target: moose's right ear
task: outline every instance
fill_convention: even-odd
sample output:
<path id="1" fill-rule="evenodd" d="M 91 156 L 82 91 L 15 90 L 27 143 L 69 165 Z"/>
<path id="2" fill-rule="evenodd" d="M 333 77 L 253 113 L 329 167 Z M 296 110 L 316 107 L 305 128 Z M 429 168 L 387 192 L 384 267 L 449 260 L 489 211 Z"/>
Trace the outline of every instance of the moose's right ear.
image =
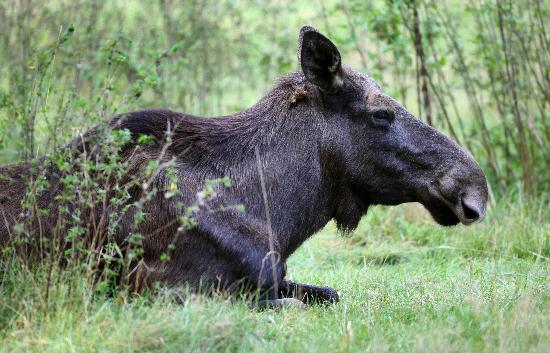
<path id="1" fill-rule="evenodd" d="M 330 40 L 320 33 L 314 28 L 309 26 L 305 26 L 301 28 L 298 46 L 298 55 L 302 70 L 307 80 L 316 85 L 323 91 L 327 91 L 336 88 L 342 84 L 341 56 L 337 48 Z"/>

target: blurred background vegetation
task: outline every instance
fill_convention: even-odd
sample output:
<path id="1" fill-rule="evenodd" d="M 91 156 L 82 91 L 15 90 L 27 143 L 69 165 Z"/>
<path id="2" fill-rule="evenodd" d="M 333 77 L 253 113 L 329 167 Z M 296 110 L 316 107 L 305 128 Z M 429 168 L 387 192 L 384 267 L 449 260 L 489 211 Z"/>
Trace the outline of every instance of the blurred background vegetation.
<path id="1" fill-rule="evenodd" d="M 549 4 L 541 0 L 504 1 L 500 0 L 438 1 L 432 0 L 320 1 L 290 0 L 266 1 L 158 0 L 154 1 L 36 0 L 3 0 L 0 6 L 0 164 L 29 159 L 50 152 L 81 132 L 116 113 L 145 108 L 166 108 L 206 116 L 230 114 L 252 105 L 266 92 L 278 76 L 299 69 L 295 50 L 299 28 L 304 24 L 311 24 L 326 34 L 339 46 L 345 63 L 374 77 L 386 92 L 405 104 L 414 114 L 441 130 L 469 149 L 487 173 L 493 194 L 507 195 L 521 189 L 535 195 L 550 190 L 550 77 Z"/>

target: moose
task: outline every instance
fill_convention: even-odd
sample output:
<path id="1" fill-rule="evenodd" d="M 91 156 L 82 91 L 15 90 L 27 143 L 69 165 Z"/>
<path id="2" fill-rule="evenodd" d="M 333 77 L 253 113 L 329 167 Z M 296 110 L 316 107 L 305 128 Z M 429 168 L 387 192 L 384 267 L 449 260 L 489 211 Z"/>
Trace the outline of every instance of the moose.
<path id="1" fill-rule="evenodd" d="M 343 64 L 337 47 L 314 27 L 304 26 L 299 33 L 298 58 L 302 71 L 289 74 L 279 79 L 271 90 L 252 107 L 236 114 L 208 119 L 166 110 L 145 110 L 132 112 L 115 117 L 105 124 L 130 133 L 129 147 L 135 146 L 140 136 L 148 136 L 152 142 L 141 146 L 140 153 L 125 153 L 122 157 L 131 163 L 133 175 L 141 173 L 152 159 L 174 160 L 177 195 L 168 199 L 161 192 L 170 188 L 171 180 L 164 171 L 156 173 L 154 183 L 159 191 L 143 204 L 144 221 L 135 223 L 137 209 L 132 206 L 140 192 L 133 194 L 116 229 L 116 241 L 124 242 L 129 233 L 138 232 L 143 235 L 140 269 L 131 273 L 141 289 L 157 282 L 168 287 L 185 285 L 191 288 L 246 288 L 257 295 L 259 306 L 274 307 L 287 303 L 335 303 L 340 300 L 337 291 L 329 287 L 292 282 L 285 278 L 286 261 L 302 243 L 333 219 L 341 231 L 353 230 L 371 205 L 394 205 L 410 202 L 420 202 L 440 225 L 472 224 L 484 217 L 489 192 L 485 175 L 474 159 L 456 143 L 412 115 L 398 102 L 384 93 L 373 79 Z M 17 164 L 0 168 L 0 174 L 10 176 L 10 182 L 0 179 L 0 246 L 8 245 L 13 226 L 23 216 L 22 203 L 32 168 L 29 164 Z M 50 163 L 45 174 L 49 187 L 37 197 L 36 202 L 51 211 L 40 224 L 43 234 L 51 232 L 59 216 L 57 195 L 63 187 L 58 181 L 63 173 Z M 181 227 L 180 220 L 184 210 L 175 204 L 193 205 L 206 181 L 228 177 L 232 184 L 217 189 L 215 198 L 203 202 L 202 209 L 216 210 L 195 213 L 193 227 Z M 162 261 L 160 256 L 172 243 L 172 255 L 169 261 Z M 85 145 L 84 138 L 78 137 L 68 145 Z M 82 136 L 94 136 L 94 129 Z M 228 207 L 223 205 L 242 205 L 242 208 Z"/>

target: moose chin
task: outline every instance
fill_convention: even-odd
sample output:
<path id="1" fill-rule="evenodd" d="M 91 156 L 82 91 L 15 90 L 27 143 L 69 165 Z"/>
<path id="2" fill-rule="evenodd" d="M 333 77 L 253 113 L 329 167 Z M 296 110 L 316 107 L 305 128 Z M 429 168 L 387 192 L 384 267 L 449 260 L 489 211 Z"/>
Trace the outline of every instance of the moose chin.
<path id="1" fill-rule="evenodd" d="M 185 285 L 198 290 L 205 287 L 232 290 L 245 288 L 259 295 L 259 305 L 273 307 L 289 301 L 335 303 L 340 299 L 333 288 L 292 282 L 285 278 L 286 261 L 302 243 L 333 219 L 341 230 L 353 230 L 370 205 L 395 205 L 407 202 L 420 202 L 440 225 L 471 224 L 484 217 L 488 195 L 486 179 L 477 162 L 456 143 L 415 117 L 398 102 L 384 93 L 374 79 L 343 64 L 338 49 L 330 40 L 312 27 L 304 26 L 299 33 L 298 55 L 301 71 L 281 77 L 271 90 L 252 107 L 236 114 L 208 119 L 166 110 L 142 110 L 117 116 L 104 124 L 115 130 L 127 130 L 131 136 L 119 157 L 133 168 L 118 179 L 120 184 L 145 172 L 151 160 L 172 160 L 175 171 L 171 173 L 161 168 L 149 185 L 156 185 L 157 193 L 143 199 L 144 190 L 136 188 L 124 205 L 109 205 L 109 200 L 95 204 L 92 218 L 116 207 L 121 214 L 120 222 L 115 229 L 117 242 L 124 245 L 130 234 L 141 233 L 143 253 L 135 268 L 130 272 L 132 287 L 137 291 L 158 282 L 167 286 Z M 50 211 L 38 222 L 29 222 L 45 236 L 60 232 L 59 223 L 61 200 L 58 196 L 67 186 L 59 181 L 67 174 L 44 156 L 35 165 L 17 164 L 0 168 L 0 194 L 1 198 L 0 247 L 11 243 L 13 225 L 23 221 L 24 213 L 21 205 L 29 182 L 38 170 L 48 182 L 48 188 L 36 196 L 36 204 Z M 194 216 L 193 227 L 182 227 L 180 223 L 186 208 L 176 206 L 194 204 L 206 181 L 228 177 L 232 184 L 217 189 L 215 198 L 203 200 Z M 94 128 L 63 147 L 73 153 L 91 153 L 99 143 L 99 128 Z M 137 222 L 136 200 L 142 200 L 143 221 Z M 178 193 L 167 199 L 164 192 L 175 184 Z M 169 246 L 171 254 L 169 261 L 160 258 Z M 143 136 L 149 137 L 149 144 L 138 143 Z M 242 204 L 242 208 L 218 206 Z"/>

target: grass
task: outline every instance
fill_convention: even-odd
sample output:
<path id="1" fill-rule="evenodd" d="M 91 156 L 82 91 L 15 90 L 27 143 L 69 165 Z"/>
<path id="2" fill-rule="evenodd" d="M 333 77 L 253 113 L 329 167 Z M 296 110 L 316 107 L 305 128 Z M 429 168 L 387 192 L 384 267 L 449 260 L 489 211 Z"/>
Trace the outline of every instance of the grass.
<path id="1" fill-rule="evenodd" d="M 165 295 L 130 300 L 123 298 L 90 301 L 86 287 L 81 280 L 61 281 L 52 288 L 47 308 L 44 303 L 41 277 L 35 272 L 17 271 L 8 266 L 1 289 L 0 320 L 0 351 L 11 352 L 127 352 L 134 351 L 295 352 L 541 352 L 550 350 L 550 219 L 547 201 L 528 205 L 521 201 L 508 206 L 502 202 L 492 209 L 484 223 L 470 227 L 442 228 L 433 224 L 419 207 L 412 205 L 388 209 L 375 208 L 363 221 L 355 233 L 348 237 L 338 236 L 332 223 L 305 244 L 289 261 L 289 278 L 305 282 L 331 285 L 339 291 L 342 302 L 330 307 L 315 306 L 304 310 L 289 308 L 278 311 L 250 311 L 243 301 L 197 295 L 188 296 L 182 306 Z"/>

